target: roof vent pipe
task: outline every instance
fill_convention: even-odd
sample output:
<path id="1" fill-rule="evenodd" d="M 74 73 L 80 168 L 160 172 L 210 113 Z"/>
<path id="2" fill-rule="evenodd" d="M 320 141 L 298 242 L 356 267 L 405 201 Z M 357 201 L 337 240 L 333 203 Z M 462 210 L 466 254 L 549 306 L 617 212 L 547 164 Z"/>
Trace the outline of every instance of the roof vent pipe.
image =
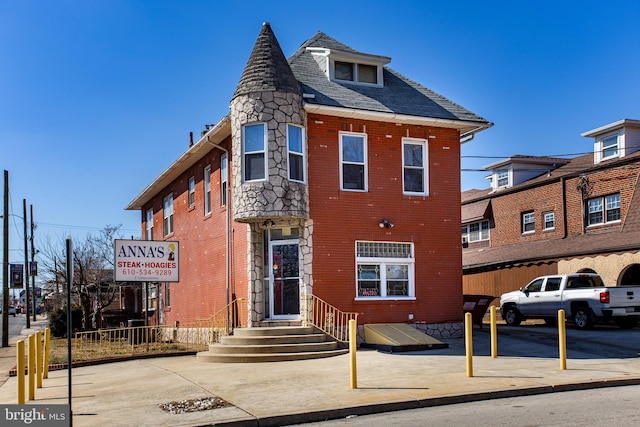
<path id="1" fill-rule="evenodd" d="M 193 146 L 194 142 L 193 137 L 193 132 L 190 132 L 190 140 L 189 147 Z"/>

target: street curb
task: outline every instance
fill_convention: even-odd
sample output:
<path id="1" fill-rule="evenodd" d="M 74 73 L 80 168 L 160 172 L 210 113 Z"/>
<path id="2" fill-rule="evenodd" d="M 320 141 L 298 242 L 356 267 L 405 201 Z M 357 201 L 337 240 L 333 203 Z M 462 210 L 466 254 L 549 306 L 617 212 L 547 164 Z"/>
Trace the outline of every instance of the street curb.
<path id="1" fill-rule="evenodd" d="M 352 416 L 372 415 L 381 413 L 397 411 L 449 405 L 453 404 L 466 403 L 513 397 L 519 397 L 562 392 L 634 385 L 640 385 L 640 377 L 606 380 L 597 380 L 586 382 L 570 384 L 550 385 L 483 392 L 459 395 L 444 396 L 415 400 L 381 403 L 332 409 L 313 412 L 289 414 L 225 422 L 217 422 L 213 424 L 202 424 L 201 427 L 213 426 L 238 427 L 269 427 L 327 421 L 328 420 L 345 418 Z"/>

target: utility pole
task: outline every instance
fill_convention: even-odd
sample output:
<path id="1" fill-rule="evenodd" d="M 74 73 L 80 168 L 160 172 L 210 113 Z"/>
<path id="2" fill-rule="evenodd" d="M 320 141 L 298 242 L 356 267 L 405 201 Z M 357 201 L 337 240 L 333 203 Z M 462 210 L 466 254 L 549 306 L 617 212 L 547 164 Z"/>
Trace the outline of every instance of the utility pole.
<path id="1" fill-rule="evenodd" d="M 32 281 L 32 296 L 33 302 L 32 306 L 33 314 L 33 321 L 37 320 L 36 316 L 37 312 L 36 308 L 37 304 L 36 282 L 36 277 L 37 273 L 35 265 L 35 258 L 34 237 L 34 233 L 35 227 L 33 217 L 33 205 L 30 205 L 31 234 L 30 236 L 31 244 L 31 259 L 33 268 Z M 32 273 L 31 269 L 30 267 L 30 273 Z"/>
<path id="2" fill-rule="evenodd" d="M 2 304 L 2 347 L 9 347 L 9 329 L 8 322 L 9 292 L 9 235 L 8 231 L 9 223 L 9 174 L 7 170 L 4 170 L 4 196 L 3 219 L 3 281 Z"/>
<path id="3" fill-rule="evenodd" d="M 27 206 L 26 199 L 23 199 L 23 214 L 24 232 L 24 236 L 25 268 L 24 280 L 25 286 L 25 292 L 26 328 L 30 328 L 30 324 L 29 309 L 30 303 L 29 280 L 28 253 L 28 246 L 27 223 Z"/>

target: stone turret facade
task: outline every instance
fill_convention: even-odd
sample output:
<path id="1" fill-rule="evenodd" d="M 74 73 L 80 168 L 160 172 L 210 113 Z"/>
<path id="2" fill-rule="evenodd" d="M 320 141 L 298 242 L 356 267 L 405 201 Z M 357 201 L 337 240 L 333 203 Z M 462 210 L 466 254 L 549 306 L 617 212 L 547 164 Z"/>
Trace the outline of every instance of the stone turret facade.
<path id="1" fill-rule="evenodd" d="M 233 153 L 233 163 L 241 166 L 234 169 L 233 184 L 234 221 L 249 223 L 261 222 L 267 219 L 276 220 L 304 219 L 309 217 L 307 184 L 289 179 L 287 136 L 287 125 L 292 124 L 306 128 L 306 116 L 302 106 L 302 97 L 299 85 L 268 23 L 265 23 L 257 40 L 231 102 L 231 114 Z M 247 182 L 244 178 L 243 125 L 266 123 L 266 169 L 264 179 Z"/>

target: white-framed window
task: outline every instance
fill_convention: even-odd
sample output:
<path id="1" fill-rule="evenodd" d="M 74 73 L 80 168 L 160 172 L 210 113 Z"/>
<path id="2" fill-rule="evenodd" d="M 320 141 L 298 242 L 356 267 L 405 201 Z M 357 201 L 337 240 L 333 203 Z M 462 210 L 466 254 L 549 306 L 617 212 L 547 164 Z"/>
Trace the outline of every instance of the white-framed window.
<path id="1" fill-rule="evenodd" d="M 173 224 L 173 216 L 174 212 L 173 199 L 173 194 L 171 193 L 164 198 L 163 203 L 163 226 L 164 236 L 167 236 L 173 233 L 174 229 Z"/>
<path id="2" fill-rule="evenodd" d="M 349 191 L 367 191 L 367 135 L 359 133 L 339 132 L 340 146 L 340 169 L 341 189 Z"/>
<path id="3" fill-rule="evenodd" d="M 465 225 L 462 226 L 462 237 L 466 238 L 467 242 L 471 243 L 472 242 L 489 240 L 490 236 L 489 231 L 489 221 L 487 220 L 482 221 Z"/>
<path id="4" fill-rule="evenodd" d="M 153 209 L 149 209 L 146 211 L 145 232 L 145 239 L 148 240 L 153 240 Z"/>
<path id="5" fill-rule="evenodd" d="M 427 141 L 418 139 L 403 138 L 403 193 L 409 195 L 421 195 L 423 196 L 428 194 L 428 171 L 427 167 L 428 161 Z"/>
<path id="6" fill-rule="evenodd" d="M 211 166 L 207 165 L 203 171 L 204 195 L 204 215 L 210 214 L 212 210 L 211 201 Z"/>
<path id="7" fill-rule="evenodd" d="M 620 193 L 606 196 L 594 198 L 587 201 L 587 223 L 589 226 L 621 221 L 620 220 L 621 216 L 620 211 Z"/>
<path id="8" fill-rule="evenodd" d="M 555 229 L 555 216 L 554 212 L 547 212 L 543 213 L 543 218 L 544 230 L 550 230 Z"/>
<path id="9" fill-rule="evenodd" d="M 289 179 L 293 181 L 305 182 L 305 166 L 306 164 L 305 151 L 304 128 L 291 124 L 287 124 L 287 131 L 288 163 L 289 175 Z"/>
<path id="10" fill-rule="evenodd" d="M 146 286 L 142 286 L 142 293 L 143 303 L 143 307 L 145 307 L 145 304 L 148 304 L 148 311 L 155 311 L 157 308 L 157 291 L 158 291 L 156 283 L 150 283 Z M 146 293 L 148 288 L 148 294 Z"/>
<path id="11" fill-rule="evenodd" d="M 245 182 L 262 180 L 266 180 L 267 162 L 266 148 L 267 146 L 267 130 L 265 122 L 256 124 L 246 125 L 242 127 L 243 166 L 243 179 Z"/>
<path id="12" fill-rule="evenodd" d="M 601 160 L 606 160 L 611 158 L 615 158 L 619 157 L 619 136 L 617 132 L 616 134 L 603 137 L 601 141 L 602 153 Z"/>
<path id="13" fill-rule="evenodd" d="M 171 306 L 170 291 L 170 282 L 165 282 L 164 293 L 164 305 L 165 307 L 169 307 Z"/>
<path id="14" fill-rule="evenodd" d="M 415 298 L 413 243 L 388 242 L 356 241 L 356 298 L 371 298 L 375 299 L 386 298 Z"/>
<path id="15" fill-rule="evenodd" d="M 336 60 L 331 62 L 333 66 L 333 80 L 367 85 L 382 86 L 382 67 L 377 65 L 351 62 L 345 61 L 340 61 Z"/>
<path id="16" fill-rule="evenodd" d="M 497 170 L 495 173 L 495 189 L 499 188 L 506 187 L 510 186 L 510 170 L 508 169 L 504 169 L 502 170 Z"/>
<path id="17" fill-rule="evenodd" d="M 195 177 L 190 177 L 188 183 L 188 202 L 189 208 L 193 207 L 195 204 Z"/>
<path id="18" fill-rule="evenodd" d="M 522 215 L 522 233 L 531 233 L 535 232 L 535 216 L 533 211 L 528 211 L 530 212 L 524 212 Z"/>
<path id="19" fill-rule="evenodd" d="M 221 206 L 227 206 L 228 182 L 228 157 L 226 153 L 221 155 L 220 165 L 221 163 L 221 168 L 220 174 L 221 172 L 220 183 L 220 202 Z"/>

